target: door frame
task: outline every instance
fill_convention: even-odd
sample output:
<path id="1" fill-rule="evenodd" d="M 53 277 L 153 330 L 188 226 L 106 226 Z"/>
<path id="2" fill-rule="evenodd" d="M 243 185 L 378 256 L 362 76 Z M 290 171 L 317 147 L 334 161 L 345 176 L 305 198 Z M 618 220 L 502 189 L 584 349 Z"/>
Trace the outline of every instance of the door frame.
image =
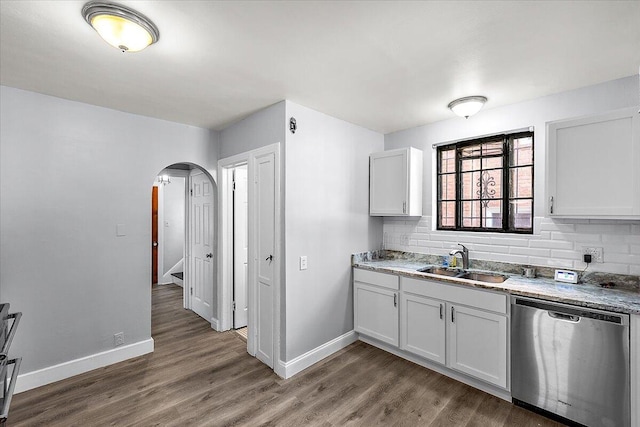
<path id="1" fill-rule="evenodd" d="M 226 331 L 232 328 L 233 264 L 233 168 L 244 164 L 248 164 L 248 214 L 249 224 L 255 224 L 255 183 L 254 166 L 256 157 L 274 153 L 275 230 L 274 235 L 274 259 L 273 332 L 273 369 L 277 371 L 280 361 L 280 337 L 281 315 L 280 311 L 282 290 L 281 273 L 283 262 L 282 256 L 281 193 L 281 166 L 280 143 L 276 143 L 261 148 L 219 160 L 218 165 L 219 182 L 218 203 L 219 208 L 218 223 L 219 234 L 218 245 L 218 331 Z M 257 240 L 254 234 L 256 228 L 249 226 L 248 287 L 248 327 L 247 352 L 255 358 L 257 350 L 257 329 L 256 316 L 257 272 L 255 266 L 257 250 Z"/>

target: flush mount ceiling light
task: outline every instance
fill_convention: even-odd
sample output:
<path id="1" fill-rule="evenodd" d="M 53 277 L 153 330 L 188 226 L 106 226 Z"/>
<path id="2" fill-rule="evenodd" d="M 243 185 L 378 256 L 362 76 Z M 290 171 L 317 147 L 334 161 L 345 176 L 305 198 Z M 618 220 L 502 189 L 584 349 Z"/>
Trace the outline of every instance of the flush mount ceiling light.
<path id="1" fill-rule="evenodd" d="M 487 98 L 483 96 L 469 96 L 454 100 L 448 104 L 448 108 L 452 110 L 458 116 L 467 118 L 475 114 L 480 111 L 484 104 L 487 100 Z"/>
<path id="2" fill-rule="evenodd" d="M 119 49 L 123 52 L 137 52 L 158 41 L 159 37 L 159 32 L 156 26 L 147 17 L 136 11 L 125 6 L 113 3 L 100 1 L 93 1 L 84 5 L 82 9 L 82 14 L 86 22 L 90 24 L 107 43 Z"/>

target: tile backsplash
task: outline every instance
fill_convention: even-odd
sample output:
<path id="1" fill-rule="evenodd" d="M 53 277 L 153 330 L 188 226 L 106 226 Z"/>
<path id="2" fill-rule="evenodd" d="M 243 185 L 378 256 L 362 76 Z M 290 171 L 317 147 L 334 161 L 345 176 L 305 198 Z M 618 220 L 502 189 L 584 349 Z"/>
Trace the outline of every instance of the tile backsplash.
<path id="1" fill-rule="evenodd" d="M 440 231 L 434 229 L 431 216 L 424 216 L 420 218 L 402 218 L 392 217 L 384 218 L 383 234 L 383 248 L 393 250 L 441 255 L 445 255 L 460 242 L 469 248 L 471 259 L 475 259 L 578 270 L 583 270 L 587 265 L 582 261 L 583 247 L 595 247 L 603 249 L 604 263 L 591 262 L 587 270 L 620 274 L 640 275 L 640 221 L 584 220 L 562 220 L 536 217 L 534 223 L 534 234 L 506 234 L 496 233 Z"/>

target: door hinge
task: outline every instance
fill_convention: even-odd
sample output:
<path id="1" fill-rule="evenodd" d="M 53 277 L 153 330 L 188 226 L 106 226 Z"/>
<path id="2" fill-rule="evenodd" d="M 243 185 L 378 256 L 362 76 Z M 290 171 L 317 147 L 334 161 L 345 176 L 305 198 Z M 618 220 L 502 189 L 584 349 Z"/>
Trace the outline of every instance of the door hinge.
<path id="1" fill-rule="evenodd" d="M 236 311 L 236 304 L 235 300 L 232 304 L 232 310 L 235 311 Z"/>
<path id="2" fill-rule="evenodd" d="M 193 196 L 193 189 L 190 189 L 190 195 Z"/>
<path id="3" fill-rule="evenodd" d="M 236 183 L 237 182 L 233 181 L 232 188 L 233 191 L 237 190 L 236 189 Z"/>
<path id="4" fill-rule="evenodd" d="M 193 289 L 191 286 L 190 291 L 190 295 L 193 295 Z"/>

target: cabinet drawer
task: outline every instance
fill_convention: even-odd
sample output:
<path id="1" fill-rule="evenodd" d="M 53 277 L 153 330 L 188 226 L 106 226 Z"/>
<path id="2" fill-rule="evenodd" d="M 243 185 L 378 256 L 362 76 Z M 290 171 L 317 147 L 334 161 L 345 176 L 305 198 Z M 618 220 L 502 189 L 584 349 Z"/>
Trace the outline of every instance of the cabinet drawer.
<path id="1" fill-rule="evenodd" d="M 399 277 L 391 274 L 380 273 L 372 271 L 354 268 L 354 281 L 372 284 L 396 291 L 399 290 Z"/>
<path id="2" fill-rule="evenodd" d="M 446 284 L 440 282 L 428 280 L 419 280 L 411 278 L 401 277 L 402 291 L 419 295 L 469 306 L 502 314 L 506 314 L 508 305 L 508 296 L 505 294 L 459 286 Z"/>

